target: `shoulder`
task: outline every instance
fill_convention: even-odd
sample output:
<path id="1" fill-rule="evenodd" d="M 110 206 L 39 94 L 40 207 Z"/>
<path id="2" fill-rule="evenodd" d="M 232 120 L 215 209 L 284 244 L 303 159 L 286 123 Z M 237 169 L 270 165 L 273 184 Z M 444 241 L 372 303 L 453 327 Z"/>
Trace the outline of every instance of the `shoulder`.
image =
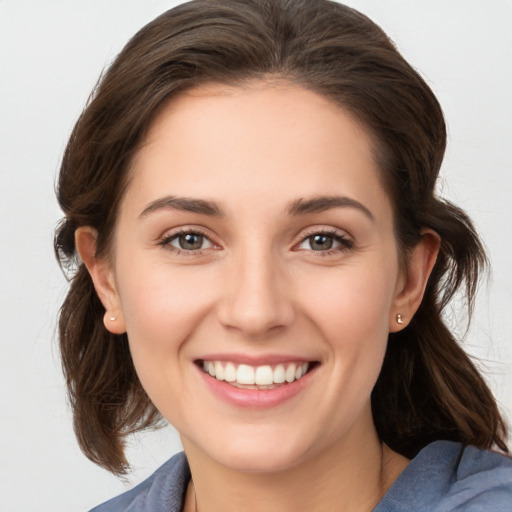
<path id="1" fill-rule="evenodd" d="M 132 489 L 94 508 L 91 512 L 180 512 L 190 475 L 188 464 L 184 453 L 179 453 L 165 463 L 147 479 Z"/>
<path id="2" fill-rule="evenodd" d="M 479 511 L 510 512 L 512 508 L 512 459 L 497 453 L 448 441 L 437 441 L 424 448 L 408 465 L 376 508 L 374 512 L 397 512 L 409 510 L 440 512 L 475 512 Z"/>

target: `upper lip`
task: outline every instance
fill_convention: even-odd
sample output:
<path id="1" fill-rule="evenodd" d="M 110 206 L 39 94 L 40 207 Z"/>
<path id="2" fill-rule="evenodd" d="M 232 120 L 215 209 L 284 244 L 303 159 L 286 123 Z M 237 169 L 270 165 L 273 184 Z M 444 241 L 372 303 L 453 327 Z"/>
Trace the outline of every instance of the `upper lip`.
<path id="1" fill-rule="evenodd" d="M 274 365 L 288 363 L 302 363 L 316 361 L 313 359 L 296 355 L 280 354 L 252 355 L 236 353 L 217 353 L 213 354 L 209 354 L 198 357 L 195 361 L 215 361 L 230 362 L 240 364 L 245 364 L 251 366 Z"/>

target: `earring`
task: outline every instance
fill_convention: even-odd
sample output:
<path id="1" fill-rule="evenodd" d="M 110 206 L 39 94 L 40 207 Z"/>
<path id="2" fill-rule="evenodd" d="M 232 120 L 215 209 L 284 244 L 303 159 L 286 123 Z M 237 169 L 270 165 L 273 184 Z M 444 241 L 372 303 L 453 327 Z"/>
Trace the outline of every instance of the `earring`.
<path id="1" fill-rule="evenodd" d="M 116 317 L 115 316 L 111 316 L 109 319 L 111 322 L 112 320 L 112 322 L 116 320 Z"/>
<path id="2" fill-rule="evenodd" d="M 402 324 L 404 323 L 403 318 L 401 314 L 397 314 L 396 319 L 398 324 Z"/>

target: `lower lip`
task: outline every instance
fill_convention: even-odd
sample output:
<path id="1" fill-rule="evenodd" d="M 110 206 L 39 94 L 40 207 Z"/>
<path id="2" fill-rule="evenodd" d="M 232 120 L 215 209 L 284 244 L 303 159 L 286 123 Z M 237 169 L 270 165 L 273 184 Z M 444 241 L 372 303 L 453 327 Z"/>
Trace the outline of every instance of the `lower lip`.
<path id="1" fill-rule="evenodd" d="M 199 368 L 197 369 L 207 386 L 217 397 L 226 402 L 237 407 L 249 409 L 267 409 L 276 407 L 290 400 L 301 392 L 309 383 L 316 368 L 316 366 L 300 379 L 290 383 L 284 384 L 272 389 L 263 390 L 238 388 L 231 385 L 224 381 L 220 381 L 206 373 Z"/>

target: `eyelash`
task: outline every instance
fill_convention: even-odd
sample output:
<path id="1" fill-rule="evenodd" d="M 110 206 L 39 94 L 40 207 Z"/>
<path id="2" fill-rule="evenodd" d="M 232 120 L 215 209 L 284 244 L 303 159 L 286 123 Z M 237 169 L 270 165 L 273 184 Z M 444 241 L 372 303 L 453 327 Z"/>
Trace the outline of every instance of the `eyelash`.
<path id="1" fill-rule="evenodd" d="M 330 230 L 322 229 L 316 229 L 304 235 L 298 243 L 294 245 L 294 248 L 298 247 L 309 239 L 319 235 L 332 238 L 334 242 L 340 243 L 339 246 L 325 250 L 320 250 L 316 251 L 312 249 L 294 249 L 300 251 L 307 250 L 317 256 L 323 257 L 350 250 L 354 245 L 353 241 L 348 238 L 334 229 Z M 182 236 L 189 235 L 197 235 L 208 241 L 212 247 L 216 245 L 205 232 L 199 229 L 195 228 L 193 229 L 181 229 L 165 236 L 161 239 L 158 245 L 164 247 L 178 255 L 184 254 L 188 256 L 200 255 L 203 254 L 204 249 L 191 250 L 181 249 L 174 246 L 170 243 Z M 210 247 L 205 248 L 209 249 Z"/>
<path id="2" fill-rule="evenodd" d="M 332 238 L 334 242 L 341 244 L 339 246 L 325 250 L 316 251 L 309 248 L 309 252 L 313 253 L 317 256 L 323 257 L 330 256 L 334 254 L 347 251 L 353 248 L 354 242 L 346 236 L 334 229 L 317 229 L 305 234 L 300 241 L 295 247 L 299 246 L 309 239 L 313 238 L 314 236 L 321 235 Z M 305 249 L 296 249 L 299 250 L 307 250 Z"/>
<path id="3" fill-rule="evenodd" d="M 203 249 L 191 250 L 181 249 L 176 247 L 171 244 L 171 242 L 177 239 L 181 236 L 190 235 L 196 235 L 200 236 L 209 241 L 212 246 L 217 245 L 212 241 L 211 241 L 210 237 L 200 229 L 196 228 L 191 229 L 181 229 L 172 233 L 165 235 L 158 244 L 159 245 L 173 252 L 177 255 L 195 256 L 203 254 Z"/>

